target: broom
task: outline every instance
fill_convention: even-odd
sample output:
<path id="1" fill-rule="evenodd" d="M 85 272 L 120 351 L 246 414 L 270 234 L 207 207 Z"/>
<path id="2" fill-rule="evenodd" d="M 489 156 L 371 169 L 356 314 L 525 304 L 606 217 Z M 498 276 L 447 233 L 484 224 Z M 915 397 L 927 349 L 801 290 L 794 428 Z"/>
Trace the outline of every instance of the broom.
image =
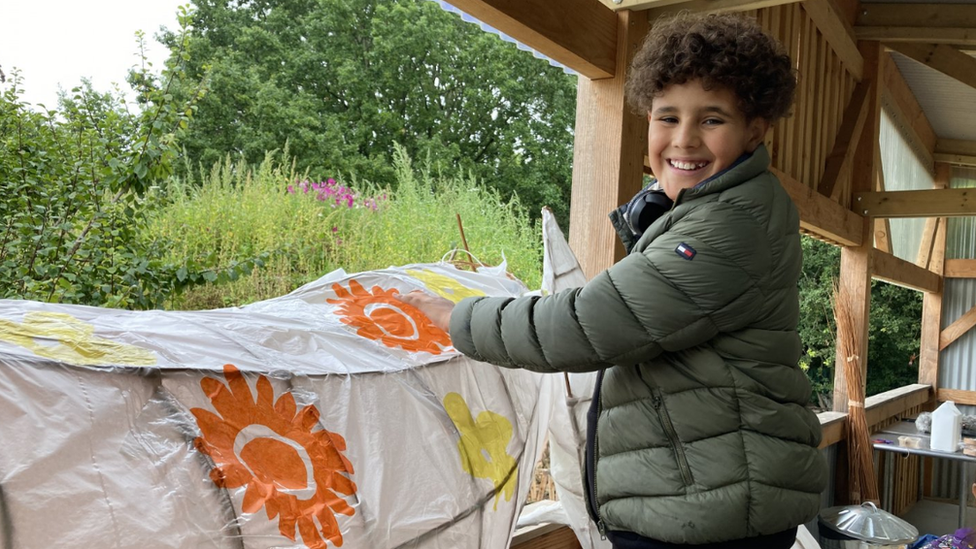
<path id="1" fill-rule="evenodd" d="M 873 449 L 865 414 L 864 402 L 865 398 L 861 372 L 861 354 L 856 341 L 852 302 L 849 294 L 842 293 L 835 286 L 834 297 L 834 313 L 837 324 L 839 341 L 838 350 L 843 360 L 848 396 L 848 431 L 850 495 L 851 504 L 865 501 L 879 502 L 878 488 L 874 470 Z"/>

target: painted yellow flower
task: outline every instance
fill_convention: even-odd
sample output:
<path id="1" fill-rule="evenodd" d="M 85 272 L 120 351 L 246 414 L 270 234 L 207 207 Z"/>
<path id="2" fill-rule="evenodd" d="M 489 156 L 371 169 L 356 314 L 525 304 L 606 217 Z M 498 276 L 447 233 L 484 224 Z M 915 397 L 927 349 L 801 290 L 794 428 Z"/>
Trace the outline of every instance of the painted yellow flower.
<path id="1" fill-rule="evenodd" d="M 461 395 L 457 393 L 448 393 L 444 399 L 445 409 L 461 434 L 458 446 L 463 469 L 475 478 L 484 478 L 492 481 L 495 489 L 494 509 L 497 510 L 498 500 L 504 491 L 505 501 L 510 501 L 514 495 L 517 479 L 517 463 L 514 457 L 508 455 L 506 448 L 511 440 L 513 432 L 512 423 L 502 415 L 487 410 L 480 413 L 475 421 L 468 406 Z"/>
<path id="2" fill-rule="evenodd" d="M 113 341 L 95 336 L 93 325 L 84 322 L 68 314 L 52 312 L 32 312 L 25 315 L 23 324 L 0 319 L 0 339 L 29 349 L 37 355 L 75 365 L 115 365 L 148 366 L 156 364 L 156 358 L 153 352 L 139 347 Z"/>
<path id="3" fill-rule="evenodd" d="M 484 292 L 464 286 L 458 281 L 450 277 L 430 271 L 406 270 L 407 273 L 424 283 L 426 287 L 438 295 L 455 303 L 459 302 L 463 299 L 469 297 L 479 297 L 487 295 Z"/>

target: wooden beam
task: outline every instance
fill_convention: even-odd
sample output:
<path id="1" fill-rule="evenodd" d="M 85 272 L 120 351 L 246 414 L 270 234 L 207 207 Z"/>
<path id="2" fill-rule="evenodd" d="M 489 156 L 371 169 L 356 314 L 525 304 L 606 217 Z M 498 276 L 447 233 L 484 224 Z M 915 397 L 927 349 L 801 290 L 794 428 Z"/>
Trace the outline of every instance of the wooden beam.
<path id="1" fill-rule="evenodd" d="M 969 390 L 947 389 L 939 389 L 937 393 L 937 399 L 944 402 L 950 400 L 957 404 L 965 405 L 976 406 L 976 391 Z"/>
<path id="2" fill-rule="evenodd" d="M 802 228 L 827 240 L 846 246 L 857 246 L 861 244 L 863 236 L 861 230 L 863 218 L 799 182 L 780 170 L 773 168 L 769 169 L 778 178 L 798 209 Z"/>
<path id="3" fill-rule="evenodd" d="M 976 326 L 976 306 L 974 306 L 941 332 L 939 340 L 939 345 L 940 351 L 945 349 L 959 338 L 970 330 L 974 326 Z"/>
<path id="4" fill-rule="evenodd" d="M 922 384 L 913 384 L 904 386 L 876 395 L 866 398 L 865 405 L 865 416 L 868 426 L 875 425 L 929 401 L 932 395 L 932 387 Z"/>
<path id="5" fill-rule="evenodd" d="M 893 42 L 888 46 L 900 53 L 971 87 L 976 89 L 976 59 L 963 53 L 951 45 L 941 44 L 907 43 Z"/>
<path id="6" fill-rule="evenodd" d="M 890 254 L 874 250 L 872 265 L 872 277 L 897 285 L 924 292 L 938 292 L 941 287 L 941 277 L 937 274 Z"/>
<path id="7" fill-rule="evenodd" d="M 933 217 L 929 217 L 926 221 L 915 264 L 921 268 L 928 270 L 932 261 L 936 238 L 938 233 L 940 221 L 947 218 Z"/>
<path id="8" fill-rule="evenodd" d="M 843 121 L 832 150 L 827 156 L 825 170 L 818 189 L 822 195 L 831 197 L 842 175 L 848 173 L 869 111 L 866 107 L 869 97 L 870 82 L 862 82 L 856 86 L 843 115 Z"/>
<path id="9" fill-rule="evenodd" d="M 934 388 L 938 388 L 938 374 L 940 354 L 940 340 L 943 299 L 943 288 L 936 292 L 927 292 L 923 294 L 923 302 L 920 337 L 919 371 L 918 376 L 919 383 L 930 385 Z M 947 221 L 943 216 L 936 227 L 936 231 L 929 262 L 930 268 L 936 275 L 942 275 L 946 263 L 944 258 L 946 245 Z M 938 162 L 935 166 L 935 187 L 942 189 L 948 187 L 950 175 L 950 166 Z"/>
<path id="10" fill-rule="evenodd" d="M 612 78 L 616 73 L 617 20 L 615 14 L 598 0 L 561 0 L 557 3 L 546 0 L 445 0 L 451 5 L 590 79 Z"/>
<path id="11" fill-rule="evenodd" d="M 976 188 L 961 188 L 959 189 L 949 189 L 855 193 L 856 210 L 860 213 L 874 217 L 899 218 L 926 217 L 939 217 L 946 216 L 955 217 L 976 215 Z"/>
<path id="12" fill-rule="evenodd" d="M 924 3 L 875 3 L 861 2 L 856 25 L 866 27 L 917 27 L 940 28 L 967 28 L 976 30 L 976 5 L 972 4 Z"/>
<path id="13" fill-rule="evenodd" d="M 822 412 L 818 414 L 822 429 L 822 439 L 819 448 L 822 449 L 838 443 L 846 439 L 848 422 L 846 413 L 830 411 L 828 412 Z"/>
<path id="14" fill-rule="evenodd" d="M 853 29 L 845 19 L 836 5 L 830 0 L 805 0 L 802 5 L 817 27 L 827 40 L 828 43 L 857 81 L 862 80 L 864 63 L 856 44 Z"/>
<path id="15" fill-rule="evenodd" d="M 976 166 L 976 156 L 952 154 L 936 153 L 933 157 L 934 161 L 939 162 L 943 162 L 948 164 L 964 166 Z"/>
<path id="16" fill-rule="evenodd" d="M 841 251 L 840 275 L 837 287 L 837 300 L 851 305 L 851 323 L 838 323 L 833 406 L 835 411 L 848 411 L 849 385 L 845 374 L 847 355 L 845 349 L 847 342 L 851 343 L 855 354 L 860 357 L 860 379 L 850 381 L 863 389 L 866 383 L 871 287 L 871 275 L 873 271 L 873 221 L 865 216 L 861 224 L 861 242 L 859 246 L 844 247 Z M 876 180 L 876 175 L 879 143 L 881 110 L 880 92 L 883 79 L 883 48 L 879 42 L 860 42 L 859 49 L 864 60 L 864 79 L 873 91 L 866 106 L 868 117 L 864 124 L 863 134 L 858 144 L 851 181 L 852 192 L 873 190 Z"/>
<path id="17" fill-rule="evenodd" d="M 647 140 L 647 117 L 635 114 L 624 99 L 624 85 L 629 62 L 649 28 L 648 19 L 638 12 L 622 11 L 615 14 L 619 27 L 616 65 L 622 69 L 613 79 L 595 80 L 580 78 L 577 94 L 577 105 L 570 218 L 570 243 L 587 277 L 591 278 L 624 256 L 624 250 L 605 214 L 626 202 L 640 190 L 643 176 L 643 161 Z"/>
<path id="18" fill-rule="evenodd" d="M 909 140 L 914 140 L 921 150 L 928 153 L 928 158 L 923 159 L 931 166 L 932 161 L 931 156 L 936 147 L 937 138 L 934 129 L 894 61 L 886 54 L 887 59 L 885 64 L 884 73 L 885 92 L 890 99 L 890 106 L 898 111 L 894 117 L 902 120 L 910 131 Z"/>
<path id="19" fill-rule="evenodd" d="M 855 26 L 854 30 L 858 40 L 882 41 L 886 43 L 899 42 L 914 42 L 948 44 L 965 47 L 976 45 L 976 29 L 972 28 L 911 27 L 877 27 Z"/>
<path id="20" fill-rule="evenodd" d="M 889 254 L 893 253 L 891 240 L 891 236 L 890 220 L 885 218 L 878 218 L 874 220 L 874 244 L 876 249 Z M 877 149 L 876 155 L 876 163 L 883 168 L 877 170 L 876 175 L 875 190 L 881 192 L 885 191 L 885 183 L 883 167 L 883 163 L 881 158 L 880 149 Z"/>
<path id="21" fill-rule="evenodd" d="M 651 23 L 660 16 L 685 11 L 714 13 L 735 11 L 739 12 L 759 9 L 798 2 L 800 0 L 687 0 L 674 2 L 666 0 L 662 2 L 651 3 L 644 1 L 640 3 L 647 8 L 647 16 Z"/>
<path id="22" fill-rule="evenodd" d="M 972 166 L 976 166 L 976 141 L 938 139 L 936 143 L 934 156 L 936 161 L 959 165 Z"/>
<path id="23" fill-rule="evenodd" d="M 945 261 L 945 267 L 944 278 L 976 278 L 976 259 L 950 259 Z"/>

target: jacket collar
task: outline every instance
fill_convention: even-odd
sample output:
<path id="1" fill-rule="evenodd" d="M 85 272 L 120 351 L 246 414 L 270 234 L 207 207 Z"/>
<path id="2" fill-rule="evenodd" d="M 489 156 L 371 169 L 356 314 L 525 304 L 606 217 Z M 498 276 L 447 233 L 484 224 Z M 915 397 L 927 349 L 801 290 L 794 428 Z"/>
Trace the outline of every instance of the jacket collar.
<path id="1" fill-rule="evenodd" d="M 770 157 L 764 144 L 760 144 L 752 154 L 746 154 L 739 158 L 733 165 L 690 188 L 681 190 L 675 204 L 713 193 L 719 193 L 757 176 L 766 171 L 770 164 Z"/>

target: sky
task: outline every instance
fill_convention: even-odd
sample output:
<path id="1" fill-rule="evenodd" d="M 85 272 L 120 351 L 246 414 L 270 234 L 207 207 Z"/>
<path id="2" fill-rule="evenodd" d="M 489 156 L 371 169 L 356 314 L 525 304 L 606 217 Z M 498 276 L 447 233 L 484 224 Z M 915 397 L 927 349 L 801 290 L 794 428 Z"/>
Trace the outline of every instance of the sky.
<path id="1" fill-rule="evenodd" d="M 90 77 L 96 90 L 107 91 L 115 81 L 125 90 L 130 90 L 125 81 L 128 68 L 138 62 L 135 32 L 142 29 L 146 34 L 148 57 L 158 72 L 169 52 L 153 38 L 162 25 L 175 30 L 177 26 L 177 8 L 190 0 L 143 0 L 136 2 L 129 0 L 0 0 L 0 69 L 6 74 L 8 82 L 0 86 L 9 86 L 13 67 L 19 68 L 23 79 L 21 100 L 32 104 L 43 103 L 50 108 L 56 107 L 58 85 L 67 90 L 81 83 L 81 77 Z"/>

